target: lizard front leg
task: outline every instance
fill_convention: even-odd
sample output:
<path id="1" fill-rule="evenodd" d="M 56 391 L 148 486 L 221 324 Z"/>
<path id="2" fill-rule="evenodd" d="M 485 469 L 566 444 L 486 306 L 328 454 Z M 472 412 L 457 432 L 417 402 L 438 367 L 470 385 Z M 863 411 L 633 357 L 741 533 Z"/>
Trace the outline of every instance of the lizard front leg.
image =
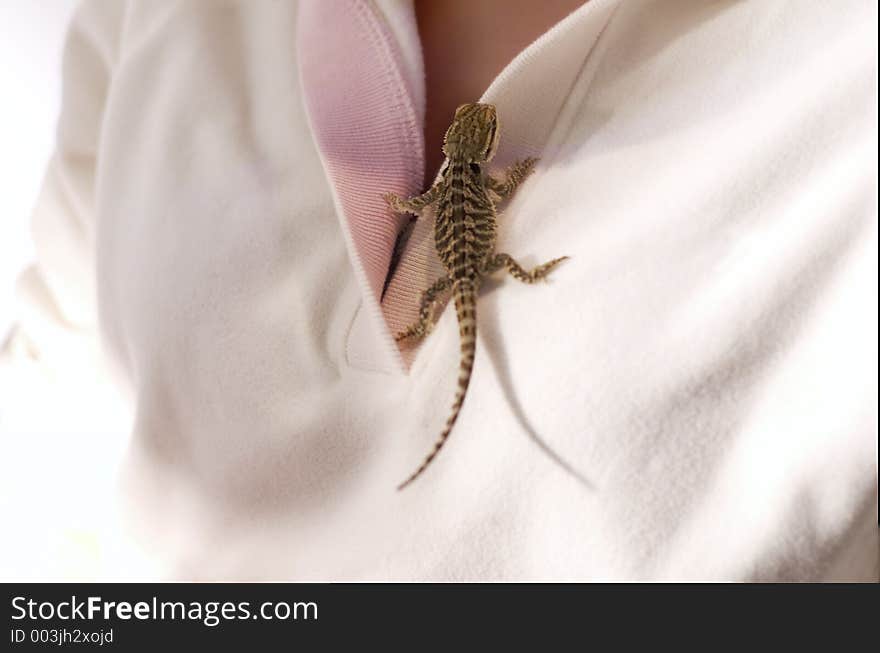
<path id="1" fill-rule="evenodd" d="M 487 188 L 498 197 L 498 202 L 508 198 L 533 170 L 535 165 L 539 159 L 531 157 L 519 161 L 506 168 L 501 179 L 493 176 L 489 175 L 486 182 Z"/>
<path id="2" fill-rule="evenodd" d="M 509 273 L 517 279 L 525 283 L 534 283 L 548 275 L 551 270 L 561 262 L 569 258 L 568 256 L 559 257 L 536 267 L 530 271 L 526 271 L 523 267 L 508 254 L 504 253 L 499 253 L 488 257 L 484 263 L 481 273 L 487 275 L 492 273 L 502 268 L 506 268 Z"/>
<path id="3" fill-rule="evenodd" d="M 418 216 L 424 208 L 433 203 L 439 198 L 440 190 L 440 185 L 436 184 L 423 194 L 406 199 L 404 199 L 393 193 L 386 193 L 382 196 L 386 201 L 392 210 L 398 213 L 410 213 Z"/>
<path id="4" fill-rule="evenodd" d="M 435 184 L 427 191 L 420 195 L 405 199 L 391 192 L 385 193 L 383 197 L 391 209 L 397 213 L 407 213 L 417 217 L 426 207 L 439 199 L 441 188 L 440 184 Z M 397 235 L 388 270 L 382 291 L 383 298 L 398 265 L 405 246 L 415 225 L 416 217 L 412 217 L 403 226 Z"/>
<path id="5" fill-rule="evenodd" d="M 433 326 L 435 320 L 434 311 L 436 304 L 439 300 L 440 294 L 449 289 L 452 284 L 451 280 L 447 275 L 440 278 L 424 292 L 421 299 L 419 320 L 394 336 L 396 341 L 400 341 L 412 337 L 420 339 L 429 333 Z"/>

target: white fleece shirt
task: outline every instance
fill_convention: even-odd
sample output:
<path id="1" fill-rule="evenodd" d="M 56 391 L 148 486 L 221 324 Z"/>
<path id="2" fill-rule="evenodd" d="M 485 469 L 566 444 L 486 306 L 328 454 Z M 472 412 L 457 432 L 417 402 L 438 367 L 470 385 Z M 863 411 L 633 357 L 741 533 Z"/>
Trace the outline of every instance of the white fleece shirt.
<path id="1" fill-rule="evenodd" d="M 481 100 L 496 104 L 503 128 L 497 166 L 530 154 L 542 161 L 500 215 L 498 247 L 528 266 L 569 254 L 547 284 L 527 286 L 501 274 L 480 293 L 476 360 L 470 390 L 450 440 L 428 471 L 403 493 L 394 488 L 423 460 L 446 419 L 456 384 L 459 345 L 454 311 L 447 309 L 422 346 L 398 349 L 391 335 L 415 316 L 419 292 L 438 275 L 428 216 L 418 223 L 383 299 L 381 291 L 401 217 L 389 214 L 380 193 L 417 194 L 424 164 L 425 83 L 413 7 L 402 0 L 166 2 L 89 0 L 69 31 L 58 143 L 33 220 L 38 262 L 21 277 L 22 319 L 2 352 L 2 493 L 5 518 L 20 526 L 5 535 L 4 577 L 362 580 L 876 580 L 880 574 L 877 513 L 876 5 L 864 0 L 839 2 L 591 0 L 527 48 L 493 81 Z"/>

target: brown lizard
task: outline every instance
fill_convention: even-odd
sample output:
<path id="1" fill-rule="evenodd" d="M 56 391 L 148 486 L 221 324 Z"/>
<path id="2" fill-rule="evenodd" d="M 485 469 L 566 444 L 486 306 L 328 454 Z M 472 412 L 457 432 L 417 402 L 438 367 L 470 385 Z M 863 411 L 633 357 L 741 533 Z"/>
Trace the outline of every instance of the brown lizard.
<path id="1" fill-rule="evenodd" d="M 446 159 L 436 182 L 423 194 L 405 200 L 391 192 L 384 197 L 394 212 L 418 215 L 428 206 L 436 204 L 434 234 L 436 250 L 447 273 L 426 289 L 421 297 L 419 319 L 396 336 L 397 341 L 409 338 L 422 338 L 430 331 L 436 318 L 434 309 L 447 291 L 451 290 L 458 319 L 461 353 L 458 386 L 451 413 L 433 449 L 418 469 L 397 488 L 403 489 L 422 474 L 442 448 L 456 421 L 464 400 L 473 368 L 476 344 L 476 298 L 482 278 L 504 267 L 516 278 L 526 283 L 533 283 L 544 277 L 559 263 L 569 257 L 559 257 L 526 272 L 509 254 L 495 252 L 497 212 L 496 205 L 511 195 L 533 169 L 538 159 L 528 158 L 511 165 L 500 179 L 486 174 L 482 168 L 495 156 L 499 138 L 499 124 L 495 107 L 490 104 L 467 104 L 459 106 L 445 135 L 443 149 Z"/>

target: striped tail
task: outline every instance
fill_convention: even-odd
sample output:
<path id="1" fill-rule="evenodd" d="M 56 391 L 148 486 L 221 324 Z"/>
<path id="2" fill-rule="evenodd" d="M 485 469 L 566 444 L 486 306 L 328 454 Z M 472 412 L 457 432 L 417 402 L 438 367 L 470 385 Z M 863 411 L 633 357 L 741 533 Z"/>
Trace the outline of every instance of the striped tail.
<path id="1" fill-rule="evenodd" d="M 459 324 L 461 353 L 458 386 L 452 407 L 452 411 L 440 436 L 430 453 L 421 465 L 409 478 L 399 485 L 397 489 L 401 490 L 418 478 L 428 467 L 444 445 L 457 419 L 465 397 L 470 380 L 474 361 L 476 342 L 476 285 L 471 279 L 461 279 L 454 282 L 452 293 Z"/>

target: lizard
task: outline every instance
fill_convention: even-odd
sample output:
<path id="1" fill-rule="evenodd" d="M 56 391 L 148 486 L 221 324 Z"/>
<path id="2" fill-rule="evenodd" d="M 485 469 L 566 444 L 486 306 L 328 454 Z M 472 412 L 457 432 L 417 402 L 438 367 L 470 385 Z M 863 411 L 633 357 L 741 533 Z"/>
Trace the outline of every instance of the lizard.
<path id="1" fill-rule="evenodd" d="M 510 254 L 496 253 L 497 205 L 510 196 L 532 171 L 539 159 L 528 158 L 512 163 L 500 177 L 489 175 L 484 168 L 496 154 L 500 133 L 499 122 L 495 106 L 484 102 L 459 105 L 444 138 L 443 151 L 446 158 L 434 183 L 425 193 L 405 199 L 393 193 L 385 193 L 384 198 L 393 211 L 420 216 L 430 205 L 435 205 L 434 241 L 437 253 L 446 273 L 422 293 L 418 320 L 395 335 L 395 340 L 421 339 L 430 332 L 436 319 L 436 306 L 447 293 L 451 291 L 459 325 L 460 355 L 458 385 L 450 415 L 433 449 L 419 467 L 396 489 L 401 490 L 417 479 L 429 466 L 446 442 L 462 408 L 472 373 L 476 349 L 476 311 L 477 295 L 482 279 L 504 267 L 515 279 L 531 284 L 544 277 L 568 256 L 555 258 L 527 272 Z"/>

